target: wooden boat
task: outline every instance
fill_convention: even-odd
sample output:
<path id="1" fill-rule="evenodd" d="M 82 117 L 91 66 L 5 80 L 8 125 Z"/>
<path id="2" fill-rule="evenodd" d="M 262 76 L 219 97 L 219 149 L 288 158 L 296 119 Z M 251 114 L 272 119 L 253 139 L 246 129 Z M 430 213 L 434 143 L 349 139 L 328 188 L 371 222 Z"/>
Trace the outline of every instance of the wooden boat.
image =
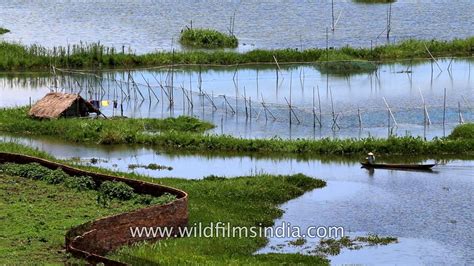
<path id="1" fill-rule="evenodd" d="M 380 164 L 374 163 L 376 164 L 371 164 L 367 162 L 361 162 L 363 168 L 372 168 L 389 169 L 410 170 L 432 170 L 430 169 L 436 165 L 437 164 Z"/>

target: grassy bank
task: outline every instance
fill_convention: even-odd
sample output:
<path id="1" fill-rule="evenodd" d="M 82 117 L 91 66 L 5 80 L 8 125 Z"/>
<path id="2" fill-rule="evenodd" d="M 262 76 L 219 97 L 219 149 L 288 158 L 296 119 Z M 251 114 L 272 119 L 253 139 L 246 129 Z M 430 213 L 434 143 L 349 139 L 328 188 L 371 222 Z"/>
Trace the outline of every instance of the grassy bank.
<path id="1" fill-rule="evenodd" d="M 186 28 L 181 32 L 180 39 L 180 43 L 186 47 L 197 48 L 215 49 L 216 48 L 235 48 L 238 46 L 238 42 L 237 38 L 233 35 L 228 35 L 215 30 L 209 29 L 204 29 Z"/>
<path id="2" fill-rule="evenodd" d="M 254 50 L 244 53 L 220 50 L 211 52 L 205 51 L 159 52 L 140 55 L 128 54 L 100 44 L 83 44 L 64 47 L 57 47 L 53 49 L 47 49 L 38 45 L 26 46 L 4 42 L 0 42 L 0 71 L 27 70 L 49 70 L 50 63 L 58 67 L 77 68 L 113 68 L 159 66 L 173 64 L 208 64 L 223 65 L 257 63 L 274 63 L 274 55 L 280 63 L 291 62 L 315 62 L 349 60 L 370 60 L 379 61 L 399 59 L 430 58 L 426 50 L 425 44 L 435 57 L 452 56 L 471 56 L 474 45 L 474 37 L 463 39 L 456 39 L 451 41 L 423 40 L 409 40 L 394 44 L 380 46 L 373 48 L 362 48 L 344 47 L 330 50 L 315 48 L 300 51 L 296 49 L 264 50 Z"/>
<path id="3" fill-rule="evenodd" d="M 231 224 L 231 226 L 240 226 L 249 228 L 255 226 L 271 226 L 275 218 L 281 216 L 282 212 L 277 205 L 303 194 L 305 191 L 324 186 L 324 182 L 301 175 L 287 176 L 276 176 L 263 175 L 255 177 L 241 177 L 226 179 L 211 177 L 201 181 L 191 181 L 171 179 L 166 179 L 161 182 L 188 191 L 190 200 L 190 224 L 201 223 L 205 226 L 219 221 Z M 300 263 L 309 264 L 324 264 L 325 260 L 318 257 L 289 254 L 277 254 L 251 255 L 257 250 L 266 244 L 267 240 L 261 237 L 253 238 L 231 238 L 217 237 L 211 238 L 195 237 L 162 241 L 154 245 L 144 244 L 124 248 L 112 256 L 123 261 L 133 263 L 138 258 L 142 261 L 151 261 L 166 265 L 185 264 L 227 265 L 256 264 L 274 265 L 284 263 L 296 264 Z"/>
<path id="4" fill-rule="evenodd" d="M 147 119 L 90 120 L 78 119 L 66 119 L 37 121 L 28 117 L 26 108 L 16 108 L 12 109 L 0 109 L 0 132 L 37 136 L 54 136 L 68 141 L 90 143 L 115 144 L 136 144 L 153 145 L 163 148 L 177 150 L 197 151 L 270 153 L 291 154 L 350 155 L 365 154 L 370 151 L 378 154 L 395 155 L 399 154 L 414 155 L 474 154 L 474 139 L 470 137 L 460 138 L 451 137 L 445 138 L 438 138 L 427 142 L 420 137 L 393 137 L 386 139 L 371 138 L 359 139 L 331 139 L 327 138 L 316 140 L 304 139 L 288 140 L 276 138 L 272 139 L 246 139 L 223 135 L 211 135 L 199 133 L 211 125 L 189 118 L 177 118 L 186 121 L 192 121 L 191 125 L 200 125 L 192 133 L 188 128 L 196 128 L 185 123 L 181 127 L 172 123 L 176 119 L 171 119 L 169 127 L 157 134 L 150 134 L 149 130 L 155 128 L 146 126 Z M 153 119 L 154 123 L 160 124 L 167 120 Z M 462 127 L 472 127 L 466 125 Z"/>
<path id="5" fill-rule="evenodd" d="M 63 250 L 64 234 L 69 227 L 103 216 L 121 212 L 138 207 L 133 200 L 125 201 L 114 201 L 106 209 L 97 203 L 95 193 L 91 190 L 79 192 L 60 185 L 53 185 L 42 181 L 8 175 L 0 172 L 0 214 L 8 218 L 0 230 L 1 237 L 0 242 L 0 264 L 24 263 L 32 261 L 42 264 L 63 263 L 68 257 Z M 201 181 L 169 178 L 161 179 L 153 179 L 131 174 L 120 174 L 127 177 L 145 180 L 171 186 L 184 190 L 189 193 L 190 224 L 199 223 L 208 224 L 219 221 L 230 223 L 234 226 L 269 226 L 273 224 L 273 220 L 283 214 L 277 205 L 303 194 L 307 191 L 324 186 L 325 182 L 302 175 L 282 176 L 265 175 L 227 179 L 213 176 Z M 140 244 L 133 247 L 124 248 L 111 256 L 124 261 L 134 262 L 141 261 L 168 264 L 198 263 L 209 264 L 267 264 L 284 263 L 327 264 L 326 260 L 320 257 L 294 254 L 280 254 L 252 255 L 267 242 L 265 238 L 186 238 L 161 241 L 156 244 Z M 41 157 L 50 157 L 43 153 L 20 145 L 9 143 L 0 143 L 0 152 L 13 152 L 33 155 Z M 106 173 L 110 171 L 79 167 Z M 91 211 L 90 206 L 95 206 Z"/>
<path id="6" fill-rule="evenodd" d="M 157 132 L 174 132 L 172 131 L 201 133 L 208 129 L 214 128 L 212 124 L 189 117 L 184 117 L 160 119 L 131 119 L 125 118 L 103 119 L 85 119 L 77 118 L 73 119 L 39 120 L 31 119 L 27 114 L 29 108 L 15 108 L 11 109 L 0 110 L 0 131 L 15 133 L 23 133 L 37 135 L 54 135 L 69 141 L 78 142 L 92 142 L 104 144 L 135 143 L 137 139 L 146 137 L 153 138 Z"/>

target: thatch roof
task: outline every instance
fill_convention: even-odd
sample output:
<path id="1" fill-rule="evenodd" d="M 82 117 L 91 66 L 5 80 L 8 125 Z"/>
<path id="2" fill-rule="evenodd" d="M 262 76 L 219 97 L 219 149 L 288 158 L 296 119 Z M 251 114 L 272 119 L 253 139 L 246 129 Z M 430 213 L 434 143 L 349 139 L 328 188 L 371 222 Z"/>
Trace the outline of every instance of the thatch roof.
<path id="1" fill-rule="evenodd" d="M 43 98 L 33 105 L 29 112 L 30 116 L 38 118 L 57 118 L 63 116 L 82 116 L 85 114 L 90 112 L 99 113 L 99 111 L 88 102 L 81 97 L 81 96 L 77 94 L 57 93 L 48 93 Z"/>

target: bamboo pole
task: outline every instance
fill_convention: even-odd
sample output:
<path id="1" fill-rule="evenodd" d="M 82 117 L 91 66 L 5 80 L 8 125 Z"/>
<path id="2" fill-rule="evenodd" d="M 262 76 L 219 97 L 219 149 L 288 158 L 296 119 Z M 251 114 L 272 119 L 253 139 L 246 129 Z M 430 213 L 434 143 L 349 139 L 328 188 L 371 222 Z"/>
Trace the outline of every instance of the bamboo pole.
<path id="1" fill-rule="evenodd" d="M 445 128 L 446 118 L 446 101 L 447 95 L 446 88 L 444 88 L 443 106 L 443 136 L 446 136 Z"/>
<path id="2" fill-rule="evenodd" d="M 419 92 L 422 100 L 424 112 L 424 124 L 426 125 L 430 125 L 432 124 L 427 108 L 425 100 L 421 90 L 421 88 L 419 88 Z"/>
<path id="3" fill-rule="evenodd" d="M 459 120 L 459 124 L 464 124 L 464 119 L 462 115 L 461 109 L 461 105 L 459 101 L 458 102 L 458 112 Z"/>
<path id="4" fill-rule="evenodd" d="M 158 97 L 151 87 L 148 81 L 148 79 L 147 81 L 141 72 L 141 75 L 143 79 L 147 85 L 148 89 L 149 89 L 149 93 L 152 92 L 150 93 L 154 93 L 153 94 L 159 103 L 159 99 Z M 149 94 L 150 102 L 151 100 L 151 95 Z"/>
<path id="5" fill-rule="evenodd" d="M 391 109 L 386 100 L 385 97 L 382 97 L 385 104 L 387 108 L 389 114 L 392 119 L 393 119 L 395 126 L 398 126 L 398 124 Z"/>
<path id="6" fill-rule="evenodd" d="M 340 128 L 337 122 L 338 115 L 335 114 L 334 102 L 333 101 L 332 89 L 330 88 L 329 90 L 330 94 L 331 104 L 332 114 L 333 122 L 332 129 L 335 130 L 337 126 L 338 129 L 340 129 Z"/>
<path id="7" fill-rule="evenodd" d="M 322 109 L 321 104 L 320 93 L 319 86 L 317 86 L 318 97 L 318 101 L 319 115 L 320 129 L 322 126 Z"/>
<path id="8" fill-rule="evenodd" d="M 235 114 L 236 113 L 234 109 L 227 99 L 226 96 L 227 95 L 223 95 L 225 102 L 230 108 L 232 113 Z"/>

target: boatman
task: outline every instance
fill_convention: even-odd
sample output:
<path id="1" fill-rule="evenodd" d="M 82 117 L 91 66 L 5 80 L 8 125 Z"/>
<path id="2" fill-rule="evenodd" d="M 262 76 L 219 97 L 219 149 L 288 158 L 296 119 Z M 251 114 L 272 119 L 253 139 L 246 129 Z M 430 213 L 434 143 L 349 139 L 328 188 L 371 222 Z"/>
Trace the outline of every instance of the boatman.
<path id="1" fill-rule="evenodd" d="M 369 152 L 367 157 L 366 159 L 369 164 L 374 164 L 375 162 L 375 157 L 373 153 L 371 152 Z"/>

